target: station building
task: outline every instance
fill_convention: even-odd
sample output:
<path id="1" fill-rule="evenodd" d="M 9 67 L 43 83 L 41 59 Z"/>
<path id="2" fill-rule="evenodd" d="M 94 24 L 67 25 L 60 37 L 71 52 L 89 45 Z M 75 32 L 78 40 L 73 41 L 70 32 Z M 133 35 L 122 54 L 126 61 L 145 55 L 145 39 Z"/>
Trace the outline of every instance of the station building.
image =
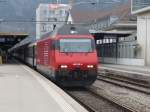
<path id="1" fill-rule="evenodd" d="M 66 22 L 68 18 L 67 17 L 69 16 L 68 13 L 71 7 L 69 5 L 65 4 L 40 4 L 36 11 L 36 19 L 37 23 L 36 24 L 36 38 L 39 39 L 40 39 L 40 37 L 46 33 L 51 31 L 56 27 L 58 27 L 62 25 Z"/>
<path id="2" fill-rule="evenodd" d="M 128 3 L 117 7 L 110 12 L 103 12 L 103 16 L 95 19 L 93 20 L 95 21 L 87 22 L 84 24 L 83 25 L 88 28 L 95 38 L 96 44 L 99 60 L 100 63 L 108 64 L 112 64 L 131 65 L 138 65 L 143 66 L 144 64 L 144 60 L 140 58 L 137 57 L 138 44 L 137 41 L 137 25 L 136 16 L 133 16 L 131 13 L 131 3 Z"/>
<path id="3" fill-rule="evenodd" d="M 132 14 L 136 15 L 137 17 L 137 43 L 139 44 L 140 48 L 137 53 L 138 58 L 140 58 L 144 60 L 144 65 L 148 65 L 149 67 L 150 63 L 150 0 L 132 0 L 132 11 L 131 9 Z"/>
<path id="4" fill-rule="evenodd" d="M 97 46 L 97 50 L 100 63 L 113 64 L 131 65 L 143 65 L 143 60 L 140 59 L 136 57 L 137 45 L 136 28 L 136 23 L 132 22 L 118 22 L 120 23 L 116 23 L 110 26 L 108 29 L 96 31 L 97 32 L 92 32 L 92 33 L 94 36 L 97 43 L 96 46 Z"/>
<path id="5" fill-rule="evenodd" d="M 8 50 L 9 49 L 15 45 L 20 42 L 28 36 L 28 34 L 23 32 L 0 32 L 0 64 L 5 63 L 7 62 Z"/>

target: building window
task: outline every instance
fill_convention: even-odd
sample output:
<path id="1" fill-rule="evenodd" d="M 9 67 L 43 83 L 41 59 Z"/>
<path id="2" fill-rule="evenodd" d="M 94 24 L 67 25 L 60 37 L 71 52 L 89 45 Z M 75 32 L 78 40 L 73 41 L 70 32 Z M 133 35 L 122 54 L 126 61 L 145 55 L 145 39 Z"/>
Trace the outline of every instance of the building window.
<path id="1" fill-rule="evenodd" d="M 47 15 L 47 10 L 43 10 L 43 14 L 46 15 Z"/>

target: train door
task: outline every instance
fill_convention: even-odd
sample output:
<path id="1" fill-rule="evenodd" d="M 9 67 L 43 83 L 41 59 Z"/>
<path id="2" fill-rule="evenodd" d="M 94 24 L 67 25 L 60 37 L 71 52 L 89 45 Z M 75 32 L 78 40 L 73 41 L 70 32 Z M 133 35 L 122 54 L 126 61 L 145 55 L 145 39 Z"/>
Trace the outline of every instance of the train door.
<path id="1" fill-rule="evenodd" d="M 55 61 L 55 40 L 52 40 L 52 56 L 53 58 L 52 63 L 54 67 Z"/>
<path id="2" fill-rule="evenodd" d="M 38 42 L 37 45 L 36 50 L 37 48 L 37 53 L 36 51 L 37 55 L 37 60 L 36 61 L 37 65 L 44 65 L 44 59 L 43 54 L 44 56 L 44 50 L 43 52 L 44 48 L 43 42 Z"/>
<path id="3" fill-rule="evenodd" d="M 44 64 L 45 66 L 49 66 L 49 41 L 45 40 L 47 41 L 44 41 Z"/>
<path id="4" fill-rule="evenodd" d="M 36 42 L 33 46 L 33 67 L 36 68 L 36 61 L 37 53 Z"/>

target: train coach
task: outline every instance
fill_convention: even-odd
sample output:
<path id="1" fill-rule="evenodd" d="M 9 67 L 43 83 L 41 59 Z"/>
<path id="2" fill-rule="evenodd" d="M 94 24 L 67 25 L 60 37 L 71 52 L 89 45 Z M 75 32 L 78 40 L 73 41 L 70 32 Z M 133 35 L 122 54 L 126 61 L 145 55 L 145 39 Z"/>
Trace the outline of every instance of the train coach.
<path id="1" fill-rule="evenodd" d="M 52 32 L 46 34 L 39 40 L 24 47 L 24 61 L 29 64 L 33 67 L 36 67 L 36 69 L 44 74 L 52 80 L 58 84 L 64 86 L 88 86 L 92 84 L 96 79 L 97 75 L 97 68 L 98 62 L 96 50 L 95 46 L 95 42 L 93 37 L 89 32 L 89 31 L 77 25 L 70 25 L 68 24 L 56 29 Z M 17 56 L 22 55 L 21 53 Z"/>

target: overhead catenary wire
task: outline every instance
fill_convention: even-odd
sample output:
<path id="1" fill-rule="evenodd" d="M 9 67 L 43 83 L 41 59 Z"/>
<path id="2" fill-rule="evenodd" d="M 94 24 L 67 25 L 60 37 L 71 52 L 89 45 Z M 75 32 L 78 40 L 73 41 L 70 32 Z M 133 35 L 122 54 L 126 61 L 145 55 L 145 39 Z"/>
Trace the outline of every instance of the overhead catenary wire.
<path id="1" fill-rule="evenodd" d="M 2 23 L 13 22 L 17 22 L 15 23 L 20 22 L 27 22 L 40 23 L 45 23 L 43 22 L 48 23 L 55 23 L 59 22 L 57 23 L 62 22 L 68 22 L 66 21 L 42 21 L 30 20 L 2 20 L 4 21 L 0 21 Z"/>
<path id="2" fill-rule="evenodd" d="M 59 23 L 57 24 L 62 23 L 68 24 L 66 23 L 69 21 L 43 21 L 29 20 L 2 20 L 4 21 L 0 21 L 0 24 L 5 23 L 17 23 L 15 24 L 20 23 L 29 23 L 42 24 L 49 24 L 56 23 L 54 24 Z M 74 24 L 79 25 L 83 25 L 86 23 L 81 22 L 83 23 L 79 22 L 78 23 L 74 23 Z"/>

